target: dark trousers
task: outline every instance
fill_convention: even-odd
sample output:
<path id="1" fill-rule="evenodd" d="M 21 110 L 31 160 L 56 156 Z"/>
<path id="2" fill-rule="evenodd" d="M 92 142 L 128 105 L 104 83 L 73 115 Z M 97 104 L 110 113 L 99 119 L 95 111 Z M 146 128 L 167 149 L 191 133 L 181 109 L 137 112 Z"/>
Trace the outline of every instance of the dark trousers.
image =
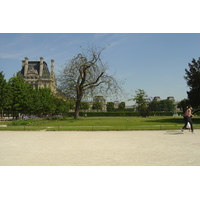
<path id="1" fill-rule="evenodd" d="M 184 120 L 185 124 L 182 129 L 186 129 L 187 124 L 189 121 L 191 128 L 192 133 L 193 131 L 193 124 L 191 119 L 192 118 L 187 116 L 183 118 L 185 119 Z"/>

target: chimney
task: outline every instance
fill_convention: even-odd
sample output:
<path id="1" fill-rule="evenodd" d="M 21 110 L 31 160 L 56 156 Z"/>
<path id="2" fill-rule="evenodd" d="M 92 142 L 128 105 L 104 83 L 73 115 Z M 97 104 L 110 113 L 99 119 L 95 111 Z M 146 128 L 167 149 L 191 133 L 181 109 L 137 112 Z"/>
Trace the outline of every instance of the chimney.
<path id="1" fill-rule="evenodd" d="M 25 60 L 22 60 L 22 70 L 25 64 Z"/>
<path id="2" fill-rule="evenodd" d="M 30 60 L 26 57 L 25 56 L 25 60 L 24 71 L 24 76 L 26 76 L 28 71 L 28 60 Z M 24 62 L 24 61 L 22 61 L 22 65 Z"/>
<path id="3" fill-rule="evenodd" d="M 43 57 L 40 57 L 40 71 L 39 76 L 41 77 L 43 73 L 43 59 L 44 61 Z"/>
<path id="4" fill-rule="evenodd" d="M 51 63 L 51 74 L 54 74 L 54 60 L 52 58 Z"/>

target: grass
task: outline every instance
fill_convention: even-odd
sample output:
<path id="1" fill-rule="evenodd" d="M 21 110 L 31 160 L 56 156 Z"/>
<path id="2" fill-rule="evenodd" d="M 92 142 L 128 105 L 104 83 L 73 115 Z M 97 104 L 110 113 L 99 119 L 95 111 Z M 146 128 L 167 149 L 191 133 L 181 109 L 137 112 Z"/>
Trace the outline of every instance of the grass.
<path id="1" fill-rule="evenodd" d="M 37 131 L 40 130 L 56 131 L 77 130 L 81 130 L 94 131 L 101 130 L 105 131 L 110 130 L 165 130 L 180 129 L 183 125 L 183 117 L 150 117 L 146 118 L 138 117 L 90 117 L 86 118 L 80 117 L 82 118 L 76 119 L 69 118 L 64 120 L 33 120 L 9 122 L 0 122 L 0 125 L 7 125 L 7 127 L 0 127 L 0 130 L 26 130 L 24 131 L 33 130 Z M 200 128 L 200 118 L 196 116 L 193 120 L 194 125 L 194 129 Z"/>

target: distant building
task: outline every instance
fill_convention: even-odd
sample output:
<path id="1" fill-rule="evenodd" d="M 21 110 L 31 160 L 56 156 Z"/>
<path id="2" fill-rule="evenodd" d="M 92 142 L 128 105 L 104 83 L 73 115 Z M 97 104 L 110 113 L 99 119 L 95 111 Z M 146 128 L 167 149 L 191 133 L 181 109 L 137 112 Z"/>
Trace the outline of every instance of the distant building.
<path id="1" fill-rule="evenodd" d="M 175 102 L 175 98 L 173 96 L 169 96 L 168 98 L 167 96 L 167 100 L 171 100 L 171 101 Z"/>
<path id="2" fill-rule="evenodd" d="M 161 101 L 161 98 L 159 96 L 155 96 L 153 100 L 154 101 Z"/>
<path id="3" fill-rule="evenodd" d="M 168 98 L 167 96 L 167 100 L 171 100 L 171 101 L 175 102 L 175 98 L 173 96 L 169 96 Z M 153 100 L 154 101 L 161 101 L 161 98 L 159 96 L 155 96 Z"/>
<path id="4" fill-rule="evenodd" d="M 47 64 L 42 57 L 40 57 L 40 61 L 29 61 L 29 60 L 26 56 L 24 61 L 23 59 L 22 62 L 22 68 L 20 72 L 20 74 L 28 84 L 32 85 L 34 89 L 41 88 L 50 88 L 52 92 L 56 93 L 56 80 L 54 72 L 54 60 L 51 60 L 51 72 L 49 72 L 48 66 Z"/>
<path id="5" fill-rule="evenodd" d="M 114 101 L 114 107 L 116 110 L 119 106 L 120 102 L 118 101 Z"/>

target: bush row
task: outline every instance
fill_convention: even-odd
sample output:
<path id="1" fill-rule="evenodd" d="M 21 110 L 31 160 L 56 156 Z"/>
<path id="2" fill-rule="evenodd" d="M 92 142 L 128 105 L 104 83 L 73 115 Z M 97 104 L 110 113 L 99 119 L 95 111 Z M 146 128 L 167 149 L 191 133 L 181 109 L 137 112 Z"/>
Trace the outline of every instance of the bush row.
<path id="1" fill-rule="evenodd" d="M 87 117 L 104 116 L 138 116 L 140 115 L 136 112 L 118 112 L 114 111 L 116 112 L 81 112 L 80 111 L 79 116 L 86 117 L 87 115 Z M 162 112 L 156 111 L 158 112 L 152 112 L 147 115 L 149 116 L 173 116 L 174 114 L 174 112 Z M 74 112 L 70 112 L 69 115 L 70 117 L 74 116 Z M 180 113 L 176 113 L 179 115 L 182 115 L 181 111 Z"/>

